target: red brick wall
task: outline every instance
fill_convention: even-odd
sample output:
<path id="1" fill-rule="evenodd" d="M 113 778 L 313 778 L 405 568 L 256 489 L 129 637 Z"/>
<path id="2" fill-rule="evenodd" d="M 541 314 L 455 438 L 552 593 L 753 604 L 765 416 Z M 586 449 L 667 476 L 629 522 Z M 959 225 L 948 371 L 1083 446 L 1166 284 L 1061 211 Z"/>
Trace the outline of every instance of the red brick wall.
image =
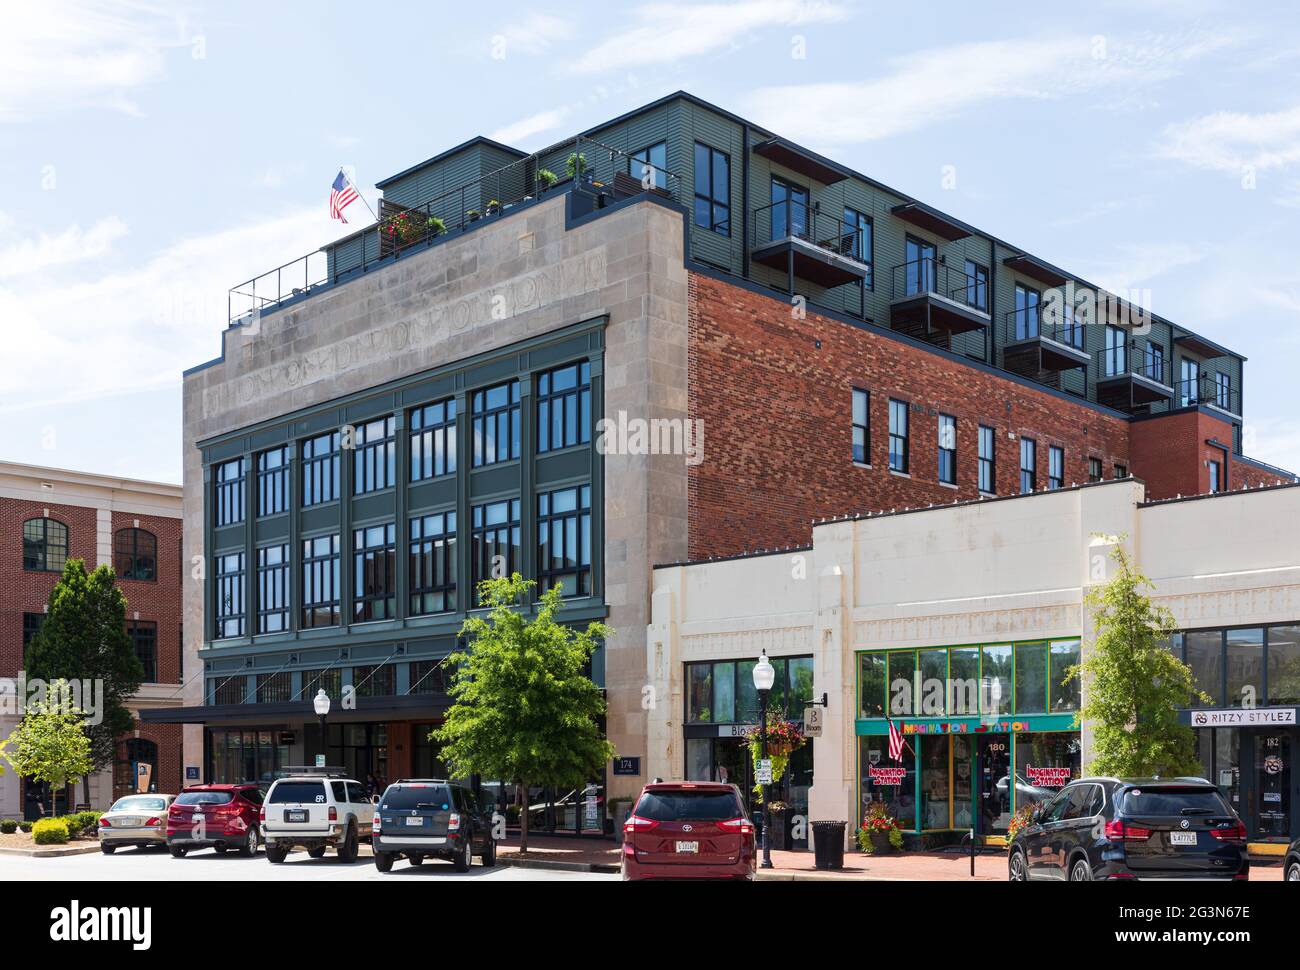
<path id="1" fill-rule="evenodd" d="M 881 335 L 809 312 L 804 320 L 793 319 L 789 304 L 694 272 L 689 279 L 689 411 L 704 423 L 704 461 L 689 470 L 689 555 L 693 558 L 810 542 L 813 518 L 977 498 L 977 428 L 981 423 L 996 428 L 998 495 L 1018 492 L 1020 435 L 1037 440 L 1037 484 L 1047 485 L 1049 445 L 1065 447 L 1065 484 L 1088 481 L 1088 457 L 1100 457 L 1107 477 L 1115 464 L 1129 462 L 1129 423 Z M 910 478 L 888 471 L 888 401 L 891 397 L 924 407 L 924 413 L 910 412 Z M 870 469 L 852 463 L 851 392 L 856 387 L 870 391 Z M 939 412 L 957 417 L 957 488 L 937 482 L 937 425 Z"/>
<path id="2" fill-rule="evenodd" d="M 153 782 L 158 792 L 176 794 L 184 788 L 182 761 L 182 726 L 170 724 L 147 724 L 137 721 L 136 731 L 121 738 L 118 748 L 119 765 L 115 766 L 113 798 L 133 792 L 135 783 L 131 775 L 130 764 L 126 762 L 128 752 L 125 743 L 133 736 L 156 743 L 158 757 Z"/>
<path id="3" fill-rule="evenodd" d="M 1190 410 L 1133 422 L 1131 435 L 1132 472 L 1147 483 L 1147 498 L 1155 500 L 1205 493 L 1210 489 L 1209 461 L 1225 462 L 1224 449 L 1205 443 L 1214 439 L 1231 449 L 1232 427 L 1228 421 L 1209 413 Z M 1274 483 L 1278 476 L 1265 474 L 1262 469 L 1229 459 L 1227 487 L 1235 489 L 1247 484 Z"/>
<path id="4" fill-rule="evenodd" d="M 1285 482 L 1295 480 L 1287 476 L 1281 475 L 1234 459 L 1231 463 L 1231 469 L 1229 485 L 1233 489 L 1248 487 L 1270 486 L 1275 485 L 1280 481 Z"/>
<path id="5" fill-rule="evenodd" d="M 138 610 L 140 621 L 157 623 L 158 682 L 179 685 L 181 681 L 180 639 L 182 582 L 184 574 L 181 558 L 181 521 L 177 519 L 144 516 L 115 512 L 111 518 L 114 540 L 119 530 L 132 528 L 137 520 L 140 528 L 156 536 L 158 557 L 157 580 L 149 582 L 118 578 L 118 585 L 128 600 L 127 617 L 129 621 Z"/>

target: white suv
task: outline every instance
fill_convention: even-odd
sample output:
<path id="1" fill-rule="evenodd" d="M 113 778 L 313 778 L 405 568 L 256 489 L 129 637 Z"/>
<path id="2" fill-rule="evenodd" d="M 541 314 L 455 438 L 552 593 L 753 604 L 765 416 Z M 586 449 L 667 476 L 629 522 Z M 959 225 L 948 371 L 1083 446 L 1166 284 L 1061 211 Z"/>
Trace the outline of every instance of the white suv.
<path id="1" fill-rule="evenodd" d="M 357 859 L 360 840 L 371 836 L 374 803 L 360 782 L 323 771 L 318 774 L 309 773 L 295 774 L 276 780 L 271 786 L 261 807 L 261 827 L 267 859 L 276 864 L 283 862 L 290 850 L 296 847 L 306 848 L 311 858 L 321 858 L 328 847 L 335 847 L 339 860 L 350 864 Z"/>

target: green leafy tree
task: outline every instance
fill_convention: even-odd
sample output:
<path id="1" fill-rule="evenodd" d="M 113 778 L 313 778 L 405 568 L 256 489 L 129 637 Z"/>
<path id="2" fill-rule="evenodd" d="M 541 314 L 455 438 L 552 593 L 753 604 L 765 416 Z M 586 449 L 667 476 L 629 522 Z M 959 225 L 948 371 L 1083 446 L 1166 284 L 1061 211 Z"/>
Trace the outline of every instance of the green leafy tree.
<path id="1" fill-rule="evenodd" d="M 1090 773 L 1123 777 L 1195 775 L 1203 770 L 1196 755 L 1194 731 L 1178 722 L 1178 709 L 1208 698 L 1196 688 L 1193 671 L 1161 643 L 1177 629 L 1171 612 L 1153 603 L 1146 591 L 1153 588 L 1148 578 L 1138 572 L 1120 543 L 1111 554 L 1117 569 L 1113 579 L 1088 593 L 1087 602 L 1094 612 L 1096 634 L 1092 648 L 1082 663 L 1069 668 L 1065 680 L 1079 678 L 1086 686 L 1086 700 L 1075 721 L 1087 721 L 1093 726 L 1095 757 L 1086 768 Z"/>
<path id="2" fill-rule="evenodd" d="M 92 770 L 83 775 L 84 802 L 89 802 L 89 774 L 112 767 L 116 756 L 117 739 L 134 728 L 134 718 L 125 703 L 139 688 L 145 673 L 126 632 L 127 599 L 115 583 L 115 571 L 105 564 L 88 574 L 81 559 L 69 559 L 49 598 L 47 615 L 31 643 L 26 661 L 27 676 L 51 683 L 61 679 L 102 683 L 102 720 L 85 728 L 91 744 Z"/>
<path id="3" fill-rule="evenodd" d="M 446 661 L 456 667 L 449 691 L 454 700 L 443 725 L 429 735 L 443 746 L 443 755 L 459 772 L 512 781 L 521 792 L 521 852 L 526 852 L 529 827 L 528 797 L 529 785 L 581 786 L 615 756 L 613 746 L 602 736 L 596 720 L 605 713 L 605 698 L 584 670 L 599 642 L 608 639 L 612 631 L 602 623 L 592 622 L 582 631 L 555 621 L 563 603 L 558 586 L 545 591 L 532 618 L 518 607 L 533 584 L 516 573 L 510 577 L 485 580 L 479 584 L 480 599 L 489 609 L 487 615 L 467 618 L 461 630 L 469 649 L 451 654 Z"/>
<path id="4" fill-rule="evenodd" d="M 70 697 L 67 682 L 61 680 L 50 684 L 46 699 L 33 701 L 28 707 L 21 721 L 12 733 L 4 751 L 4 756 L 19 775 L 49 784 L 51 795 L 50 814 L 54 812 L 53 797 L 54 792 L 87 777 L 94 769 L 91 741 L 83 727 L 84 713 L 67 702 Z"/>

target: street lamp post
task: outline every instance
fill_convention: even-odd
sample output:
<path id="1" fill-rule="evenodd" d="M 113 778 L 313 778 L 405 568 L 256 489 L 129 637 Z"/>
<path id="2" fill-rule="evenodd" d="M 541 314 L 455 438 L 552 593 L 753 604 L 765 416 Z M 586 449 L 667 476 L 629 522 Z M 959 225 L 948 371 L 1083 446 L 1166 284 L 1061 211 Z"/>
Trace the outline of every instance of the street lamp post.
<path id="1" fill-rule="evenodd" d="M 330 698 L 322 687 L 313 700 L 314 709 L 319 718 L 320 725 L 322 768 L 327 760 L 326 718 L 331 705 Z"/>
<path id="2" fill-rule="evenodd" d="M 769 693 L 774 684 L 775 672 L 764 650 L 753 670 L 753 679 L 760 703 L 760 760 L 765 762 L 768 758 L 767 706 Z M 763 854 L 761 867 L 767 869 L 773 868 L 770 852 L 770 783 L 762 784 L 763 808 L 762 849 Z"/>

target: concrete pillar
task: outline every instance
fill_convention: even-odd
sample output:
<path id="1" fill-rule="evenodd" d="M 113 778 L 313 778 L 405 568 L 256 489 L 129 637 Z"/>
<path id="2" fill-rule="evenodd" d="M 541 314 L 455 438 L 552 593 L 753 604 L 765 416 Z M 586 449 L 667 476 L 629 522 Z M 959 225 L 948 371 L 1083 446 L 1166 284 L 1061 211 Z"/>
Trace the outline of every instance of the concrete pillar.
<path id="1" fill-rule="evenodd" d="M 679 622 L 684 569 L 676 568 L 658 571 L 655 576 L 657 583 L 651 597 L 651 622 L 647 625 L 646 682 L 642 700 L 646 722 L 646 742 L 643 775 L 646 782 L 656 777 L 675 779 L 684 776 L 684 742 L 681 736 L 684 698 L 682 680 L 682 664 Z"/>
<path id="2" fill-rule="evenodd" d="M 829 702 L 824 712 L 823 733 L 814 743 L 814 782 L 809 793 L 809 821 L 845 820 L 851 829 L 856 816 L 854 785 L 856 708 L 852 624 L 853 523 L 845 522 L 815 528 L 811 567 L 815 586 L 813 633 L 814 663 L 814 698 L 826 692 Z"/>

